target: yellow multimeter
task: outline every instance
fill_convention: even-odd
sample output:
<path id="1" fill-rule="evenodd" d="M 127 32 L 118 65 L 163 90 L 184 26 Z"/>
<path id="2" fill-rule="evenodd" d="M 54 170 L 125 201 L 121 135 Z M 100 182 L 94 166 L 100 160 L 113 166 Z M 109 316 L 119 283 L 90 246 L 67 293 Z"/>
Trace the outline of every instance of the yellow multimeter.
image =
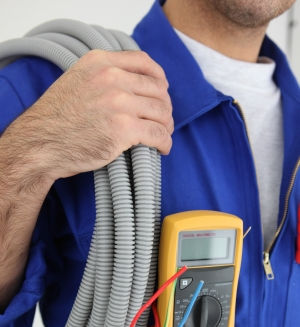
<path id="1" fill-rule="evenodd" d="M 241 219 L 229 214 L 212 211 L 189 211 L 168 216 L 164 219 L 161 232 L 159 255 L 159 287 L 167 280 L 176 273 L 181 266 L 189 267 L 179 278 L 176 285 L 174 296 L 169 305 L 172 289 L 171 284 L 158 299 L 158 312 L 161 325 L 165 323 L 168 309 L 169 317 L 167 327 L 177 327 L 182 319 L 195 290 L 200 281 L 204 281 L 203 287 L 184 326 L 189 327 L 212 327 L 223 326 L 234 327 L 236 294 L 242 254 L 243 232 L 243 223 Z"/>

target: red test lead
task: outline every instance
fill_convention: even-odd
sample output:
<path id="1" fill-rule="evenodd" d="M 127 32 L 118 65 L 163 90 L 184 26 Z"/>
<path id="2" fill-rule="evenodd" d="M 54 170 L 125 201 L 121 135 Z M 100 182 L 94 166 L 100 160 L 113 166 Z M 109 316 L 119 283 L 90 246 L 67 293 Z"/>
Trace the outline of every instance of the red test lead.
<path id="1" fill-rule="evenodd" d="M 161 294 L 168 286 L 180 276 L 187 270 L 187 266 L 183 266 L 180 270 L 164 283 L 155 293 L 140 309 L 132 321 L 130 327 L 134 327 L 136 324 L 136 323 L 141 315 Z"/>

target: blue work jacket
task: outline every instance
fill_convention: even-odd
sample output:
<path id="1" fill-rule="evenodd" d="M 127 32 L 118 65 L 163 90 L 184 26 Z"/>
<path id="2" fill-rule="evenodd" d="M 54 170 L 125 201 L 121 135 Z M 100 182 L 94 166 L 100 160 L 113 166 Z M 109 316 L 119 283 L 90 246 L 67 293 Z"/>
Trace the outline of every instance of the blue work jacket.
<path id="1" fill-rule="evenodd" d="M 295 261 L 297 232 L 297 209 L 300 199 L 300 175 L 298 171 L 300 148 L 300 90 L 284 55 L 275 44 L 266 37 L 260 53 L 276 61 L 275 81 L 282 93 L 284 141 L 284 159 L 278 222 L 282 227 L 269 255 L 275 278 L 267 280 L 263 266 L 263 247 L 256 175 L 245 124 L 239 108 L 230 96 L 220 93 L 207 82 L 195 60 L 178 37 L 162 11 L 160 4 L 157 0 L 150 11 L 136 27 L 133 36 L 142 49 L 161 65 L 165 71 L 170 85 L 169 91 L 172 99 L 175 128 L 171 153 L 162 157 L 162 217 L 177 212 L 198 209 L 218 210 L 236 215 L 243 219 L 245 230 L 251 225 L 252 229 L 244 241 L 243 256 L 236 305 L 236 327 L 256 326 L 300 326 L 300 265 Z M 89 248 L 95 217 L 95 205 L 92 173 L 84 173 L 73 177 L 56 181 L 49 193 L 42 208 L 33 236 L 26 270 L 21 288 L 0 317 L 0 326 L 31 326 L 36 304 L 39 300 L 45 325 L 53 327 L 64 326 L 71 310 L 82 275 Z M 51 63 L 38 58 L 26 57 L 15 62 L 0 71 L 0 134 L 17 117 L 37 100 L 62 72 Z"/>

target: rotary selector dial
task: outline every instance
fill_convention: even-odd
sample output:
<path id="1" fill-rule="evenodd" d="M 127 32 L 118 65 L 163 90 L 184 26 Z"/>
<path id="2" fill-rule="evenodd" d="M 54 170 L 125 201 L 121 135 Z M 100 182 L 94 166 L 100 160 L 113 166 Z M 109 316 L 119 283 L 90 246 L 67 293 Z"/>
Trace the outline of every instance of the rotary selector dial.
<path id="1" fill-rule="evenodd" d="M 184 327 L 216 327 L 218 326 L 222 316 L 222 308 L 220 302 L 215 297 L 208 295 L 204 295 L 199 297 L 193 307 L 193 309 Z"/>

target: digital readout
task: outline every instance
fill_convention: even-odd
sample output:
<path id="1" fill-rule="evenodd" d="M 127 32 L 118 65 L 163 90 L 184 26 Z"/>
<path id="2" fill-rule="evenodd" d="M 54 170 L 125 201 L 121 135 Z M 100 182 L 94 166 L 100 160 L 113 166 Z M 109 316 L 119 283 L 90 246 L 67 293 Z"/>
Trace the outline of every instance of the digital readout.
<path id="1" fill-rule="evenodd" d="M 228 257 L 229 241 L 231 239 L 224 237 L 193 237 L 195 238 L 182 239 L 181 244 L 181 261 L 207 260 L 216 259 L 224 259 Z"/>

